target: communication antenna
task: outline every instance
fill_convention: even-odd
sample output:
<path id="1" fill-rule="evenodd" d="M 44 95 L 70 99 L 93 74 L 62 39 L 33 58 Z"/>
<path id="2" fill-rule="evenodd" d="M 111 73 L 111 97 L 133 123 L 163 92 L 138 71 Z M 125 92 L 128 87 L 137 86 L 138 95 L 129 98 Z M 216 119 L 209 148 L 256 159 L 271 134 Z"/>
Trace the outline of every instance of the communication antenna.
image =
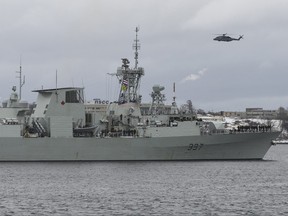
<path id="1" fill-rule="evenodd" d="M 176 98 L 175 89 L 175 81 L 173 84 L 173 101 L 174 103 Z"/>
<path id="2" fill-rule="evenodd" d="M 56 97 L 56 102 L 58 102 L 58 79 L 57 68 L 56 70 L 56 93 L 55 91 Z"/>
<path id="3" fill-rule="evenodd" d="M 138 50 L 140 50 L 140 45 L 138 37 L 138 33 L 140 29 L 140 27 L 136 27 L 135 31 L 136 33 L 136 39 L 134 41 L 135 43 L 133 44 L 133 48 L 135 51 L 135 57 L 134 55 L 135 63 L 135 69 L 137 69 L 138 65 Z"/>
<path id="4" fill-rule="evenodd" d="M 21 100 L 22 88 L 25 83 L 25 75 L 23 78 L 23 82 L 22 79 L 22 58 L 20 55 L 20 70 L 15 72 L 20 74 L 19 75 L 17 78 L 19 78 L 19 100 Z"/>
<path id="5" fill-rule="evenodd" d="M 57 68 L 56 71 L 56 93 L 58 89 L 57 84 L 58 86 L 58 79 L 57 72 Z"/>
<path id="6" fill-rule="evenodd" d="M 176 101 L 175 86 L 175 81 L 173 84 L 173 100 L 171 109 L 171 113 L 169 114 L 179 114 L 179 109 L 177 107 Z"/>

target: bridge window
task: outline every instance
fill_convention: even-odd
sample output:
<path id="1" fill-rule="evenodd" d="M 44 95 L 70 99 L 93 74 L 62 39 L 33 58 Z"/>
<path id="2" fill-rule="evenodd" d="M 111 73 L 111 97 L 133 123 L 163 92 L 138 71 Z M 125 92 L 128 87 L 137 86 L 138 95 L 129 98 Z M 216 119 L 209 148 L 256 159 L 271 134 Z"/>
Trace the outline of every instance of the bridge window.
<path id="1" fill-rule="evenodd" d="M 81 100 L 80 95 L 80 91 L 78 90 L 73 90 L 69 91 L 66 91 L 66 103 L 80 103 Z"/>

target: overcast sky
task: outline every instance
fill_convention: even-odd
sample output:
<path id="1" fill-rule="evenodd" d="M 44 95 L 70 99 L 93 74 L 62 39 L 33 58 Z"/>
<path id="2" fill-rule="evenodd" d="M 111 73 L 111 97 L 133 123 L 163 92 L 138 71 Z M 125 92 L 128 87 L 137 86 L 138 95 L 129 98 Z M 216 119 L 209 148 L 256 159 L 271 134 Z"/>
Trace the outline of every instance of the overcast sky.
<path id="1" fill-rule="evenodd" d="M 106 73 L 114 73 L 121 64 L 121 58 L 127 57 L 133 65 L 134 52 L 132 48 L 136 26 L 140 26 L 139 37 L 141 48 L 139 54 L 139 65 L 145 69 L 145 75 L 141 81 L 141 93 L 145 102 L 149 102 L 153 84 L 164 85 L 167 102 L 171 102 L 173 95 L 173 82 L 176 83 L 176 99 L 179 105 L 191 100 L 194 106 L 209 111 L 243 111 L 247 107 L 261 107 L 265 109 L 276 109 L 282 106 L 288 108 L 288 61 L 287 57 L 288 51 L 288 0 L 144 0 L 19 0 L 0 0 L 0 69 L 1 75 L 0 84 L 1 88 L 0 95 L 2 101 L 8 98 L 13 85 L 19 86 L 19 80 L 16 78 L 20 63 L 20 55 L 22 60 L 22 71 L 26 78 L 22 91 L 22 99 L 31 102 L 35 101 L 37 94 L 30 91 L 42 88 L 56 88 L 56 69 L 58 73 L 58 87 L 85 87 L 86 100 L 97 98 L 113 100 L 117 98 L 116 79 Z M 244 40 L 228 42 L 217 42 L 212 39 L 223 32 L 236 38 L 244 34 Z"/>

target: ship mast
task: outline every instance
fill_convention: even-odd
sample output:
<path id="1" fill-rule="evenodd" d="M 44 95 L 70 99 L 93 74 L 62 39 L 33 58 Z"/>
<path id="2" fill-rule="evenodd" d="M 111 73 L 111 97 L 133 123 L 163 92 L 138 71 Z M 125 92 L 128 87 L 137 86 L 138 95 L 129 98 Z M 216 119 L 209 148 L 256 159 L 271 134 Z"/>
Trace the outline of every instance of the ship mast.
<path id="1" fill-rule="evenodd" d="M 118 102 L 119 104 L 132 103 L 140 103 L 141 101 L 141 95 L 138 94 L 139 90 L 140 82 L 141 77 L 144 75 L 144 70 L 142 67 L 138 67 L 138 50 L 140 49 L 140 45 L 138 37 L 139 28 L 137 27 L 136 26 L 135 33 L 136 31 L 136 36 L 135 43 L 133 43 L 133 49 L 135 49 L 134 57 L 135 61 L 135 65 L 134 69 L 129 68 L 130 61 L 126 58 L 122 58 L 122 66 L 117 69 L 116 77 L 117 76 L 120 82 L 120 89 Z"/>
<path id="2" fill-rule="evenodd" d="M 133 49 L 135 50 L 135 54 L 134 58 L 135 60 L 135 68 L 133 69 L 137 69 L 138 65 L 138 50 L 140 49 L 140 45 L 138 37 L 139 27 L 136 27 L 135 31 L 136 33 L 136 39 L 134 40 L 135 42 L 133 45 Z"/>
<path id="3" fill-rule="evenodd" d="M 173 99 L 170 114 L 179 114 L 179 112 L 176 102 L 176 95 L 175 91 L 176 93 L 175 88 L 175 81 L 173 84 Z"/>
<path id="4" fill-rule="evenodd" d="M 175 89 L 175 81 L 173 84 L 173 102 L 176 102 L 176 98 Z"/>
<path id="5" fill-rule="evenodd" d="M 20 74 L 19 75 L 17 78 L 19 78 L 19 100 L 21 100 L 22 88 L 25 83 L 25 75 L 23 78 L 23 82 L 22 79 L 22 65 L 21 56 L 20 59 L 20 67 L 19 71 L 17 71 L 15 72 Z"/>
<path id="6" fill-rule="evenodd" d="M 165 110 L 164 107 L 164 101 L 166 100 L 165 95 L 161 93 L 165 88 L 164 86 L 156 85 L 152 86 L 153 92 L 150 94 L 152 98 L 152 102 L 150 107 L 149 110 L 149 114 L 152 115 L 164 114 Z"/>

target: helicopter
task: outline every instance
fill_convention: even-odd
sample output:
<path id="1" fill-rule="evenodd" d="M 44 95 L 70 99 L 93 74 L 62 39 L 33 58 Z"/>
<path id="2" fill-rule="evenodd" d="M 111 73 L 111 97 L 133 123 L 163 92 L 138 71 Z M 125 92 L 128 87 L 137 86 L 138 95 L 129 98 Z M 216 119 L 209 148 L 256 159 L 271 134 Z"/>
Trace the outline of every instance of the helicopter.
<path id="1" fill-rule="evenodd" d="M 220 43 L 220 41 L 229 42 L 234 41 L 232 40 L 239 41 L 241 38 L 242 40 L 244 35 L 240 35 L 239 38 L 233 38 L 229 36 L 228 37 L 226 32 L 225 34 L 223 34 L 220 36 L 215 37 L 213 40 L 219 41 Z"/>

